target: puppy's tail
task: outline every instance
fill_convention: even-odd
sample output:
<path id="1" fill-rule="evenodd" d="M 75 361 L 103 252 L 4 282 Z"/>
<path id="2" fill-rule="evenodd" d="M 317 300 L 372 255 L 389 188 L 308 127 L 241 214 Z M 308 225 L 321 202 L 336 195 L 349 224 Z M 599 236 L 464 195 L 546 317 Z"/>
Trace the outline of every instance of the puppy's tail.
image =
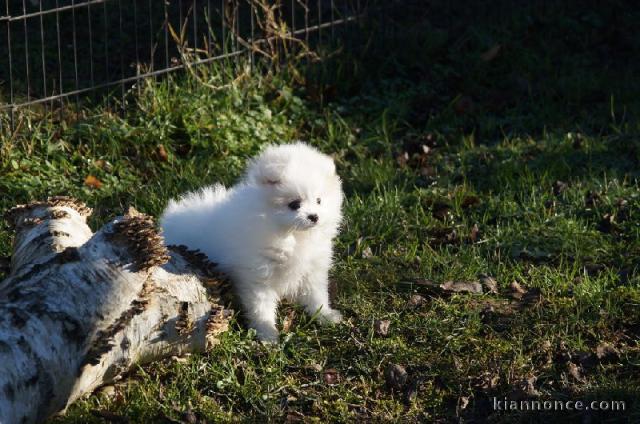
<path id="1" fill-rule="evenodd" d="M 197 210 L 203 208 L 212 206 L 219 203 L 227 197 L 228 193 L 227 189 L 221 184 L 214 184 L 214 185 L 206 187 L 194 192 L 190 192 L 183 195 L 178 200 L 171 200 L 168 204 L 166 209 L 163 215 L 171 214 L 185 210 Z"/>
<path id="2" fill-rule="evenodd" d="M 214 185 L 202 188 L 200 191 L 193 193 L 194 196 L 198 196 L 203 203 L 207 205 L 212 205 L 218 203 L 226 198 L 228 194 L 227 190 L 222 184 L 216 183 Z"/>

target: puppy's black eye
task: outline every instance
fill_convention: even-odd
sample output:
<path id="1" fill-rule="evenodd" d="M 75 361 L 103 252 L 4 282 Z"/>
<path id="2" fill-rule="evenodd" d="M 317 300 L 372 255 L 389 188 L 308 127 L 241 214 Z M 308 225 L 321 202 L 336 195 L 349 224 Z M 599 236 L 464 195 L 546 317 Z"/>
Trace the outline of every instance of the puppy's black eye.
<path id="1" fill-rule="evenodd" d="M 301 205 L 301 201 L 300 198 L 289 203 L 288 206 L 291 210 L 295 210 L 294 211 L 299 209 Z"/>
<path id="2" fill-rule="evenodd" d="M 316 202 L 319 206 L 321 204 L 321 200 L 322 199 L 318 198 L 317 197 Z"/>

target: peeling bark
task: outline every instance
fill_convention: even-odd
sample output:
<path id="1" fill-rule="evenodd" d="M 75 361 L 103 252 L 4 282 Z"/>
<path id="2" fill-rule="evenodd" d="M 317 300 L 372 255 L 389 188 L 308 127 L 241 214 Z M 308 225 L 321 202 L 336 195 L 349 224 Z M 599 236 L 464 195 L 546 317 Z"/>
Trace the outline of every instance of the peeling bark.
<path id="1" fill-rule="evenodd" d="M 9 277 L 0 283 L 0 423 L 38 422 L 62 410 L 79 397 L 106 383 L 112 382 L 134 365 L 169 356 L 204 350 L 216 343 L 219 335 L 226 330 L 231 312 L 222 306 L 221 299 L 227 288 L 225 280 L 202 255 L 182 247 L 165 248 L 151 218 L 132 209 L 125 215 L 117 218 L 93 234 L 85 222 L 92 210 L 76 200 L 65 197 L 57 197 L 14 208 L 5 216 L 16 231 Z"/>

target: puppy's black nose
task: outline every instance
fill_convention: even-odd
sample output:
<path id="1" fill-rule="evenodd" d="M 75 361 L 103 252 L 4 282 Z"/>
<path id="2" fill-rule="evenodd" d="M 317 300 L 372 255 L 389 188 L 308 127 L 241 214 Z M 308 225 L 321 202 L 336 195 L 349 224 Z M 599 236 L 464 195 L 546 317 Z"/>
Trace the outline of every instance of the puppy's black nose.
<path id="1" fill-rule="evenodd" d="M 317 214 L 309 214 L 307 217 L 308 219 L 314 223 L 318 223 L 317 222 L 319 218 Z"/>

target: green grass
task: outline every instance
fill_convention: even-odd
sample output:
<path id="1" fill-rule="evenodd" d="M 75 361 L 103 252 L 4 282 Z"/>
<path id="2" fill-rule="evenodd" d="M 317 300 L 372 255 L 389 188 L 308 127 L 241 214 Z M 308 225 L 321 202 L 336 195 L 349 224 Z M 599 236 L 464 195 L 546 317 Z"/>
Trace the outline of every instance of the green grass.
<path id="1" fill-rule="evenodd" d="M 532 422 L 551 417 L 550 413 L 493 412 L 491 399 L 625 400 L 626 412 L 582 413 L 565 411 L 554 415 L 568 421 L 637 422 L 640 418 L 640 274 L 639 101 L 637 97 L 640 44 L 632 35 L 639 13 L 614 2 L 605 9 L 547 5 L 546 9 L 530 10 L 502 4 L 489 11 L 473 3 L 453 7 L 436 3 L 394 12 L 370 40 L 362 28 L 360 49 L 347 49 L 328 62 L 308 68 L 306 85 L 286 75 L 257 76 L 229 90 L 214 91 L 183 76 L 144 86 L 140 95 L 130 96 L 129 113 L 124 119 L 103 110 L 89 109 L 82 120 L 55 123 L 26 115 L 18 133 L 0 135 L 0 209 L 58 193 L 79 197 L 96 210 L 90 224 L 95 229 L 130 206 L 157 216 L 169 198 L 209 182 L 235 182 L 247 160 L 267 142 L 304 139 L 334 156 L 346 190 L 345 222 L 337 244 L 332 280 L 336 282 L 335 304 L 346 316 L 345 324 L 322 328 L 290 304 L 280 310 L 291 326 L 276 349 L 265 348 L 237 321 L 215 349 L 182 362 L 169 360 L 141 367 L 116 386 L 115 396 L 94 395 L 73 405 L 59 422 L 100 422 L 91 411 L 106 411 L 139 422 L 186 419 L 187 410 L 208 421 L 259 421 L 266 417 L 279 421 L 451 421 Z M 483 273 L 496 278 L 498 294 L 439 294 L 421 281 L 476 281 Z M 400 364 L 409 372 L 409 382 L 401 389 L 391 389 L 384 377 L 388 364 Z M 10 254 L 10 232 L 0 229 L 0 254 Z M 510 286 L 514 280 L 530 291 L 522 300 L 514 299 Z M 390 320 L 388 336 L 375 335 L 374 321 Z M 606 342 L 617 352 L 599 360 L 595 351 Z M 502 46 L 496 57 L 484 62 L 480 56 L 496 45 Z M 83 184 L 89 174 L 104 183 L 98 190 Z M 424 296 L 426 303 L 414 307 L 409 301 L 414 293 Z M 223 65 L 206 71 L 217 78 L 229 69 Z M 161 144 L 169 155 L 165 162 L 157 151 Z"/>

